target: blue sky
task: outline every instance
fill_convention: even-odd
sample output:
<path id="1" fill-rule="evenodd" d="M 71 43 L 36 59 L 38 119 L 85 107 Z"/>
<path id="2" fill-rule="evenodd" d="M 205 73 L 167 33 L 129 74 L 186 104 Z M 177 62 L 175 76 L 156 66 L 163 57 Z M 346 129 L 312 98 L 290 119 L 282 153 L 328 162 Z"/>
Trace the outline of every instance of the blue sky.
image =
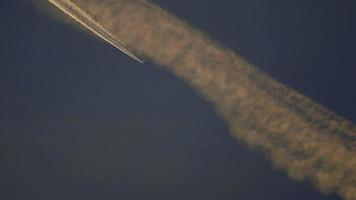
<path id="1" fill-rule="evenodd" d="M 216 115 L 214 108 L 185 83 L 173 75 L 149 62 L 142 65 L 114 48 L 67 24 L 53 20 L 35 9 L 27 0 L 1 1 L 0 16 L 2 23 L 0 54 L 0 160 L 0 199 L 7 199 L 139 199 L 299 199 L 340 199 L 335 195 L 325 197 L 307 183 L 290 181 L 284 173 L 274 169 L 269 161 L 258 152 L 250 149 L 230 136 L 227 125 Z M 355 92 L 356 64 L 355 54 L 356 50 L 356 5 L 352 0 L 339 1 L 335 0 L 313 1 L 304 0 L 272 1 L 252 0 L 231 1 L 175 0 L 170 1 L 154 0 L 160 5 L 202 30 L 214 39 L 243 56 L 276 79 L 296 89 L 350 120 L 356 122 Z"/>

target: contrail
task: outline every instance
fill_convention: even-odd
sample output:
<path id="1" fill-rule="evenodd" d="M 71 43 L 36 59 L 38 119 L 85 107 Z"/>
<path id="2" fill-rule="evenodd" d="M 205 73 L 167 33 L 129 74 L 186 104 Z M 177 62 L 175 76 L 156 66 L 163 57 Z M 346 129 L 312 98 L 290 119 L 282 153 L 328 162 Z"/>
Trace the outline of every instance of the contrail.
<path id="1" fill-rule="evenodd" d="M 98 25 L 105 28 L 114 38 L 118 38 L 141 55 L 168 69 L 186 81 L 215 106 L 216 110 L 227 122 L 231 130 L 231 134 L 252 147 L 264 152 L 273 162 L 276 167 L 285 170 L 290 177 L 297 180 L 307 180 L 313 182 L 323 193 L 338 192 L 345 200 L 356 200 L 356 128 L 352 123 L 333 113 L 305 96 L 290 88 L 277 82 L 231 51 L 221 46 L 194 28 L 148 1 L 142 0 L 73 0 L 93 18 Z"/>
<path id="2" fill-rule="evenodd" d="M 78 6 L 70 0 L 47 0 L 51 3 L 73 19 L 85 27 L 98 36 L 118 49 L 122 51 L 134 59 L 142 63 L 144 63 L 144 61 L 135 55 L 131 50 L 126 47 L 126 45 L 121 42 L 114 37 L 114 36 L 98 23 L 89 15 L 83 10 Z"/>

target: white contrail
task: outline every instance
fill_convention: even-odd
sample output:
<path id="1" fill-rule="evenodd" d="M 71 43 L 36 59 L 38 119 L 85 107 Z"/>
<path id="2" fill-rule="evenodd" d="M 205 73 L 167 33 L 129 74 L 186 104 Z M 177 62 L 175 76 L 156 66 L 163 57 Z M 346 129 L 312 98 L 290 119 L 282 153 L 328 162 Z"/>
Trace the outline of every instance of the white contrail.
<path id="1" fill-rule="evenodd" d="M 78 6 L 76 4 L 69 0 L 47 0 L 66 14 L 85 27 L 91 31 L 104 40 L 125 53 L 134 59 L 140 62 L 140 63 L 144 63 L 144 61 L 135 55 L 131 50 L 126 47 L 126 45 L 121 42 L 102 26 L 94 20 L 91 16 Z"/>

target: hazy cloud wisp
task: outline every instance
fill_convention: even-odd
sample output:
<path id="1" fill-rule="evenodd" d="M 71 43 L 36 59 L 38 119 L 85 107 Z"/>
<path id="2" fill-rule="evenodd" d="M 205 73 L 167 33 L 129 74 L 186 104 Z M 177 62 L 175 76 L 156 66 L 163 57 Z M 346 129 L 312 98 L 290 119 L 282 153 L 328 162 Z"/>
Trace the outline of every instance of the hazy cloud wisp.
<path id="1" fill-rule="evenodd" d="M 233 136 L 243 141 L 250 146 L 260 150 L 270 157 L 276 167 L 285 170 L 291 178 L 298 180 L 308 180 L 312 182 L 324 193 L 336 191 L 346 200 L 356 200 L 356 129 L 353 124 L 331 112 L 290 88 L 277 82 L 228 49 L 221 46 L 196 29 L 153 4 L 144 0 L 74 0 L 74 2 L 87 12 L 114 37 L 118 38 L 136 52 L 173 72 L 186 81 L 215 106 L 217 111 L 228 123 Z"/>

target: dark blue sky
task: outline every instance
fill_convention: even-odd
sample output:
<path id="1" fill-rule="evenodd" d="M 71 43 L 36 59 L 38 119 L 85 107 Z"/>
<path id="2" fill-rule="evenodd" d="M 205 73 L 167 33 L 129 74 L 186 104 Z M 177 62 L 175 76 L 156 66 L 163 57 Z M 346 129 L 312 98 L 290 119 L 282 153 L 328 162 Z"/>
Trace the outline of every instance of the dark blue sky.
<path id="1" fill-rule="evenodd" d="M 0 65 L 0 200 L 83 199 L 224 199 L 257 200 L 262 199 L 285 200 L 297 200 L 340 199 L 336 196 L 325 197 L 307 183 L 290 181 L 283 172 L 275 170 L 266 158 L 230 137 L 227 125 L 214 113 L 214 108 L 187 85 L 170 73 L 149 62 L 143 65 L 135 61 L 108 45 L 68 25 L 51 19 L 37 11 L 27 0 L 13 0 L 0 2 L 1 33 Z M 356 123 L 356 91 L 355 87 L 356 73 L 356 3 L 352 0 L 282 0 L 224 0 L 218 1 L 196 0 L 154 0 L 159 4 L 208 34 L 213 38 L 243 56 L 275 78 L 311 97 L 325 106 Z"/>

